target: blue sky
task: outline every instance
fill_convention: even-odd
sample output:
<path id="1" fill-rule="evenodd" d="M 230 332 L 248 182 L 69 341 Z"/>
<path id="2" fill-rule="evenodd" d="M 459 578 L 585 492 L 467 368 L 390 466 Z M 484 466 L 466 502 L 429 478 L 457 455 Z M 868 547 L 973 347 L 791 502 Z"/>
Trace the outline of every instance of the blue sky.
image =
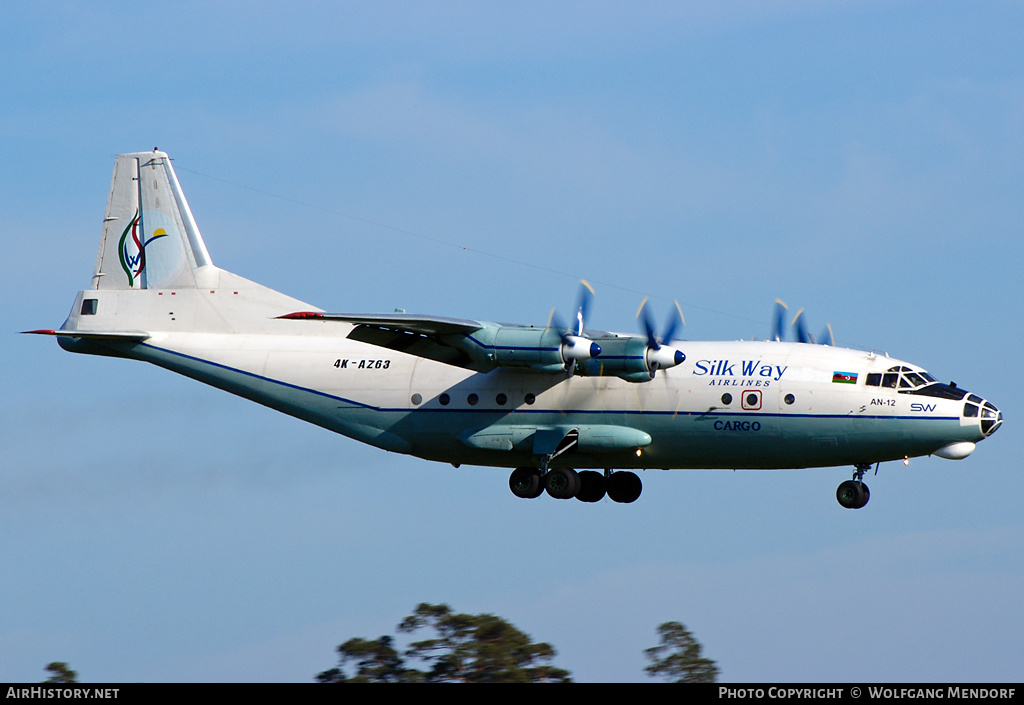
<path id="1" fill-rule="evenodd" d="M 351 637 L 387 635 L 421 600 L 500 615 L 559 650 L 556 662 L 582 681 L 644 681 L 642 653 L 663 621 L 685 622 L 729 681 L 1019 681 L 1024 665 L 1024 524 L 1020 511 L 1021 327 L 1020 234 L 1024 226 L 1024 11 L 1018 3 L 816 2 L 728 3 L 176 3 L 165 8 L 123 3 L 11 3 L 0 9 L 0 204 L 5 224 L 0 337 L 0 682 L 41 680 L 45 663 L 64 659 L 90 681 L 306 681 L 335 664 L 334 646 Z M 864 511 L 842 510 L 833 495 L 847 468 L 772 472 L 647 472 L 642 499 L 632 505 L 515 500 L 504 470 L 441 465 L 384 453 L 140 363 L 67 355 L 53 343 L 15 332 L 59 326 L 91 272 L 115 154 L 157 147 L 169 153 L 216 264 L 331 311 L 412 312 L 542 324 L 553 306 L 570 309 L 580 277 L 594 284 L 593 326 L 631 331 L 638 302 L 649 295 L 660 321 L 678 298 L 691 340 L 766 337 L 776 296 L 807 312 L 813 331 L 830 321 L 839 344 L 889 352 L 995 401 L 1008 421 L 967 460 L 882 464 Z"/>

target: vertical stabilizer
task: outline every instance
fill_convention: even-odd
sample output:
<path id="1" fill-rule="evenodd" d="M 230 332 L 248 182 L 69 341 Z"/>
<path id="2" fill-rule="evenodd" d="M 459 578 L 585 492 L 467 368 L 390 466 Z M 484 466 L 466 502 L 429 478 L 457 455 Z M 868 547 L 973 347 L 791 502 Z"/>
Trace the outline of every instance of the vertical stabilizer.
<path id="1" fill-rule="evenodd" d="M 135 289 L 196 288 L 195 270 L 212 263 L 166 153 L 155 151 L 117 155 L 92 285 L 93 289 Z"/>

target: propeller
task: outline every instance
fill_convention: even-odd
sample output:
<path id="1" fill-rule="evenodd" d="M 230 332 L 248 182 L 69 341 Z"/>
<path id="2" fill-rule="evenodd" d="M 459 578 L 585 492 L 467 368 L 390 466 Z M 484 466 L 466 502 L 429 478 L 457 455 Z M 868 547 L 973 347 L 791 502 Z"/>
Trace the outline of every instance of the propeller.
<path id="1" fill-rule="evenodd" d="M 834 337 L 830 324 L 826 325 L 817 341 L 807 330 L 803 316 L 804 309 L 800 308 L 790 323 L 794 328 L 794 336 L 797 342 L 835 346 Z M 781 341 L 785 339 L 785 311 L 788 311 L 788 307 L 781 299 L 775 299 L 776 304 L 772 331 L 772 340 Z"/>
<path id="2" fill-rule="evenodd" d="M 773 323 L 771 340 L 782 341 L 785 336 L 785 312 L 789 307 L 780 299 L 775 299 L 775 313 Z"/>
<path id="3" fill-rule="evenodd" d="M 585 322 L 592 299 L 595 293 L 591 285 L 585 280 L 581 278 L 580 283 L 581 284 L 576 309 L 576 335 L 582 337 L 584 332 Z"/>
<path id="4" fill-rule="evenodd" d="M 646 362 L 649 370 L 652 374 L 659 369 L 666 369 L 680 364 L 686 359 L 682 351 L 669 344 L 675 337 L 677 329 L 685 323 L 681 309 L 677 301 L 673 302 L 675 310 L 670 313 L 670 317 L 663 336 L 658 337 L 652 317 L 646 306 L 647 299 L 645 296 L 637 312 L 637 316 L 641 321 L 647 339 Z"/>
<path id="5" fill-rule="evenodd" d="M 582 280 L 576 307 L 575 320 L 572 325 L 566 326 L 553 308 L 549 318 L 548 327 L 560 331 L 561 341 L 561 354 L 566 366 L 566 371 L 570 371 L 577 360 L 583 360 L 597 357 L 602 350 L 599 345 L 584 335 L 585 323 L 589 311 L 590 303 L 594 295 L 594 290 L 586 280 Z"/>
<path id="6" fill-rule="evenodd" d="M 813 341 L 807 331 L 804 321 L 801 317 L 803 313 L 803 309 L 801 308 L 794 317 L 792 324 L 795 330 L 795 335 L 797 342 L 806 343 L 812 343 Z"/>
<path id="7" fill-rule="evenodd" d="M 826 325 L 822 332 L 819 342 L 821 345 L 835 346 L 834 336 L 833 331 L 830 324 L 826 323 Z"/>

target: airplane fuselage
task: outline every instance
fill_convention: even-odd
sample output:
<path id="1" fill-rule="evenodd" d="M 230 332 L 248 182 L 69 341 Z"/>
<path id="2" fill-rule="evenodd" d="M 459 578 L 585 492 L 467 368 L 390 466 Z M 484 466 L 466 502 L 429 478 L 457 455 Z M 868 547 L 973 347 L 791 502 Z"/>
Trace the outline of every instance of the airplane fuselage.
<path id="1" fill-rule="evenodd" d="M 686 360 L 645 383 L 628 382 L 613 376 L 554 375 L 503 367 L 482 373 L 349 339 L 354 326 L 345 322 L 280 319 L 251 302 L 265 290 L 240 278 L 227 287 L 146 292 L 82 291 L 74 311 L 80 311 L 83 297 L 98 299 L 92 327 L 105 317 L 112 329 L 149 328 L 150 338 L 141 342 L 59 339 L 72 351 L 118 355 L 150 362 L 383 449 L 448 463 L 511 467 L 536 463 L 536 430 L 580 430 L 583 438 L 576 452 L 553 459 L 552 464 L 584 468 L 790 468 L 862 464 L 930 454 L 956 443 L 974 443 L 984 438 L 981 415 L 965 416 L 965 401 L 918 393 L 923 390 L 867 385 L 869 374 L 883 375 L 893 368 L 921 369 L 884 355 L 828 346 L 773 341 L 681 342 Z M 203 332 L 205 317 L 236 322 L 239 330 Z M 164 330 L 152 330 L 153 307 L 163 308 Z M 292 301 L 280 308 L 281 315 L 309 305 Z M 136 310 L 144 320 L 133 321 Z"/>
<path id="2" fill-rule="evenodd" d="M 642 482 L 630 469 L 719 468 L 764 469 L 854 465 L 853 479 L 840 484 L 836 497 L 845 508 L 863 508 L 870 495 L 861 478 L 871 463 L 931 454 L 959 460 L 999 427 L 1003 417 L 993 405 L 952 385 L 942 384 L 916 366 L 878 354 L 802 342 L 678 342 L 674 334 L 682 320 L 681 310 L 659 336 L 643 303 L 639 311 L 645 335 L 614 334 L 586 329 L 585 314 L 592 288 L 584 281 L 574 325 L 525 326 L 415 314 L 330 314 L 214 266 L 165 152 L 118 154 L 91 287 L 81 292 L 61 329 L 31 331 L 56 336 L 61 346 L 73 352 L 122 357 L 152 363 L 388 451 L 456 464 L 511 467 L 510 490 L 519 497 L 553 496 L 595 502 L 606 496 L 625 504 L 639 497 Z"/>

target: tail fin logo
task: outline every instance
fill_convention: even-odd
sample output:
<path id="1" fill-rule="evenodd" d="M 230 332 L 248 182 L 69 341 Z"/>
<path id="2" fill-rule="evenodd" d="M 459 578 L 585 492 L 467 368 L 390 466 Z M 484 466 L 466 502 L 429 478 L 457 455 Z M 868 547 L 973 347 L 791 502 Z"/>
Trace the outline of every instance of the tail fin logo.
<path id="1" fill-rule="evenodd" d="M 144 233 L 139 234 L 140 214 L 137 209 L 134 216 L 125 229 L 119 241 L 119 256 L 121 265 L 128 279 L 129 287 L 134 287 L 135 280 L 140 277 L 146 266 L 145 248 L 153 241 L 169 234 L 162 228 L 156 229 L 149 240 L 145 240 Z"/>

